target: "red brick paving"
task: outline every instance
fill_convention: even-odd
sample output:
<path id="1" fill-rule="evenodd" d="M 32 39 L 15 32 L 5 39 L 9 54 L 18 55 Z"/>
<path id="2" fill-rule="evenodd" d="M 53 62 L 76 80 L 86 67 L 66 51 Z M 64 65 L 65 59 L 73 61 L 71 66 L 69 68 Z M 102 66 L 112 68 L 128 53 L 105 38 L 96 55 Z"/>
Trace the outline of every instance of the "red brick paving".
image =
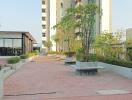
<path id="1" fill-rule="evenodd" d="M 2 58 L 0 58 L 0 65 L 2 65 L 7 64 L 7 60 Z"/>
<path id="2" fill-rule="evenodd" d="M 46 94 L 32 95 L 9 97 L 5 96 L 5 100 L 132 100 L 132 94 L 118 95 L 111 95 L 103 96 L 96 94 L 96 91 L 102 89 L 118 89 L 127 90 L 132 93 L 132 80 L 123 77 L 111 72 L 104 71 L 95 76 L 81 76 L 75 75 L 74 71 L 75 70 L 68 66 L 66 66 L 62 63 L 64 62 L 56 61 L 56 59 L 52 59 L 49 57 L 42 57 L 42 56 L 34 60 L 38 61 L 36 62 L 30 62 L 25 65 L 22 69 L 5 81 L 5 95 L 12 94 L 29 94 L 40 93 L 44 93 L 57 92 L 54 94 Z"/>

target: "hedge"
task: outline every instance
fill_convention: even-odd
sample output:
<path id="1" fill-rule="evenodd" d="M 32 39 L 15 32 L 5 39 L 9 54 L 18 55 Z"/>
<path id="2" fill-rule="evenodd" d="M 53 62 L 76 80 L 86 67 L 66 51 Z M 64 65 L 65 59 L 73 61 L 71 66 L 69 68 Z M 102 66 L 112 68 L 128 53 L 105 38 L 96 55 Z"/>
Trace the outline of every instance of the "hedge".
<path id="1" fill-rule="evenodd" d="M 15 64 L 19 62 L 20 61 L 20 57 L 14 57 L 10 58 L 7 60 L 8 64 Z"/>
<path id="2" fill-rule="evenodd" d="M 120 60 L 113 58 L 99 57 L 97 57 L 97 59 L 98 61 L 106 63 L 120 66 L 130 68 L 132 68 L 132 61 L 122 60 Z"/>

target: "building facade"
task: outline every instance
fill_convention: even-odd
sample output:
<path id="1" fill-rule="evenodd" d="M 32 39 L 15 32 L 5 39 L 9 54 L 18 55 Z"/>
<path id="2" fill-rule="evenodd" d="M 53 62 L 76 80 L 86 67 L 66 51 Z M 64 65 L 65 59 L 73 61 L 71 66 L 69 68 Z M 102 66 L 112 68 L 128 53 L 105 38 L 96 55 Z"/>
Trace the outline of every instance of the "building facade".
<path id="1" fill-rule="evenodd" d="M 56 51 L 56 43 L 52 40 L 52 36 L 56 34 L 58 30 L 57 29 L 53 29 L 53 26 L 60 22 L 62 17 L 65 15 L 65 10 L 68 8 L 74 6 L 72 7 L 76 6 L 81 3 L 82 4 L 90 3 L 94 3 L 98 5 L 97 6 L 101 9 L 102 9 L 102 16 L 100 15 L 96 15 L 96 19 L 95 30 L 94 29 L 95 34 L 99 34 L 104 31 L 106 31 L 110 33 L 112 32 L 112 6 L 111 8 L 112 4 L 112 0 L 42 0 L 42 45 L 43 43 L 42 48 L 46 50 L 46 47 L 44 46 L 44 42 L 49 40 L 52 41 L 53 46 L 52 49 L 54 51 Z"/>
<path id="2" fill-rule="evenodd" d="M 36 41 L 29 32 L 25 32 L 9 31 L 0 31 L 0 56 L 14 56 L 24 54 L 29 53 L 33 51 L 33 44 L 37 42 Z"/>
<path id="3" fill-rule="evenodd" d="M 101 31 L 106 31 L 110 33 L 112 33 L 112 0 L 101 0 L 102 16 L 101 23 Z"/>
<path id="4" fill-rule="evenodd" d="M 45 51 L 46 49 L 45 45 L 44 47 L 45 41 L 49 41 L 47 40 L 51 38 L 49 38 L 50 36 L 50 17 L 49 19 L 50 13 L 50 1 L 48 0 L 42 0 L 42 47 Z"/>

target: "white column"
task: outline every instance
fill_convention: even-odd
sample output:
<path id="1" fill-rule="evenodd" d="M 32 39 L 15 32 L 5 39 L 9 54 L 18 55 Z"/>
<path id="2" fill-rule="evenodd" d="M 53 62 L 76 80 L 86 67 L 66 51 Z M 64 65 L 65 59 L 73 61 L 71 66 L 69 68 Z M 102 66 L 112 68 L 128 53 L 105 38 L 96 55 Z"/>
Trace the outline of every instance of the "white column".
<path id="1" fill-rule="evenodd" d="M 56 51 L 56 43 L 53 41 L 52 41 L 51 37 L 56 34 L 56 29 L 52 29 L 54 28 L 52 27 L 56 25 L 56 15 L 57 17 L 56 12 L 56 0 L 50 0 L 50 40 L 51 40 L 53 45 L 52 50 L 55 51 Z"/>

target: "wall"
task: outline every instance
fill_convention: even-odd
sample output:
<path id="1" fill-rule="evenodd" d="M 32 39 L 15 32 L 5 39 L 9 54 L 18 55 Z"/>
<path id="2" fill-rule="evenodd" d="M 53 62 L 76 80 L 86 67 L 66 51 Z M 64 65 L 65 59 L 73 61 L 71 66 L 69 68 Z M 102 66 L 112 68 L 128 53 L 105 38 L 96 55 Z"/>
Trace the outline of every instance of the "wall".
<path id="1" fill-rule="evenodd" d="M 50 7 L 51 5 L 50 10 L 50 40 L 51 40 L 53 45 L 52 50 L 55 51 L 56 51 L 56 43 L 52 40 L 52 36 L 56 34 L 56 29 L 52 29 L 54 28 L 52 27 L 56 25 L 56 15 L 57 17 L 56 12 L 56 0 L 50 0 Z"/>
<path id="2" fill-rule="evenodd" d="M 102 17 L 102 24 L 101 22 L 102 26 L 102 31 L 107 31 L 111 33 L 112 31 L 112 0 L 102 0 L 102 11 L 103 9 L 102 14 L 103 14 Z"/>

